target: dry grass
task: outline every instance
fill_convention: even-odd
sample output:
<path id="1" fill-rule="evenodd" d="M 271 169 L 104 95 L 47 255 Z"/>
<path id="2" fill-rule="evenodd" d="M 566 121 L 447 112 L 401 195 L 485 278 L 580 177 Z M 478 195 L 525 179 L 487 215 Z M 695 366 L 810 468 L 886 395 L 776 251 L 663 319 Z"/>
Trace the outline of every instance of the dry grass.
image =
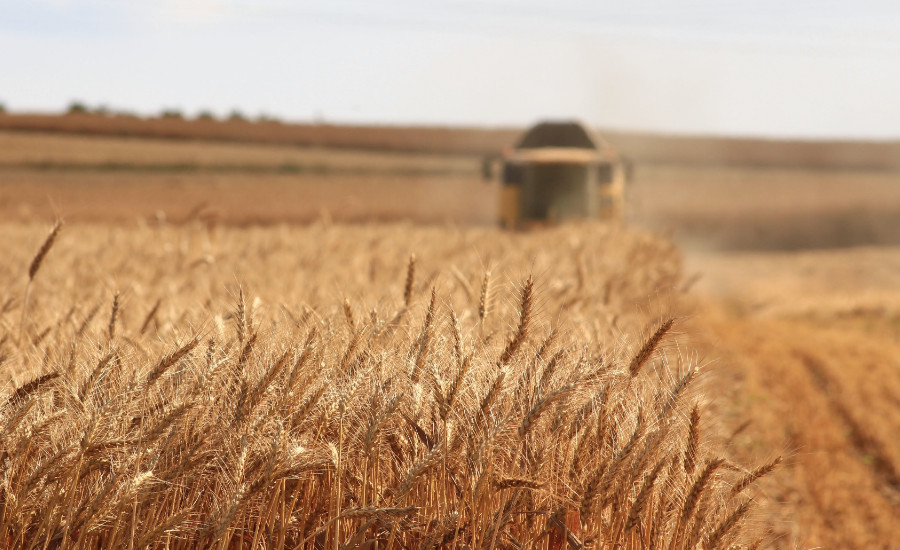
<path id="1" fill-rule="evenodd" d="M 0 232 L 10 246 L 0 276 L 5 293 L 0 309 L 1 334 L 24 333 L 20 342 L 1 336 L 2 372 L 8 382 L 2 410 L 0 533 L 5 547 L 84 548 L 110 547 L 223 548 L 727 548 L 754 543 L 746 528 L 753 480 L 768 469 L 745 470 L 719 458 L 701 437 L 696 363 L 674 347 L 681 271 L 677 249 L 663 240 L 613 227 L 579 226 L 526 234 L 395 225 L 348 227 L 322 223 L 305 228 L 247 228 L 66 226 L 33 277 L 29 309 L 20 317 L 29 264 L 47 228 L 7 224 Z"/>

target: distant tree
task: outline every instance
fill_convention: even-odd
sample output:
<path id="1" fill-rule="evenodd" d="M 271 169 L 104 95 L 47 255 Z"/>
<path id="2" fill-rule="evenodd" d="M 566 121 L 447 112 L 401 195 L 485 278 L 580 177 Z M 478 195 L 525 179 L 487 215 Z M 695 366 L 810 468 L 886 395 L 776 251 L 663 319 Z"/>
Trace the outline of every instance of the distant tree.
<path id="1" fill-rule="evenodd" d="M 111 109 L 106 105 L 100 105 L 95 107 L 92 112 L 97 115 L 103 116 L 107 116 L 111 115 Z"/>
<path id="2" fill-rule="evenodd" d="M 207 120 L 205 121 L 215 120 L 215 116 L 211 111 L 207 110 L 203 110 L 198 113 L 196 118 L 198 119 L 196 120 Z"/>
<path id="3" fill-rule="evenodd" d="M 257 122 L 268 123 L 279 123 L 282 121 L 278 117 L 264 113 L 261 113 L 257 118 Z"/>
<path id="4" fill-rule="evenodd" d="M 4 103 L 0 102 L 0 114 L 3 114 L 7 112 L 7 111 L 6 107 Z"/>
<path id="5" fill-rule="evenodd" d="M 169 109 L 164 109 L 160 114 L 160 118 L 175 119 L 182 119 L 184 118 L 183 114 L 180 110 L 171 108 Z"/>
<path id="6" fill-rule="evenodd" d="M 228 119 L 232 121 L 245 121 L 247 120 L 245 116 L 239 110 L 235 109 L 229 115 Z"/>
<path id="7" fill-rule="evenodd" d="M 77 100 L 70 102 L 67 111 L 68 114 L 84 114 L 89 112 L 89 110 L 85 103 Z"/>

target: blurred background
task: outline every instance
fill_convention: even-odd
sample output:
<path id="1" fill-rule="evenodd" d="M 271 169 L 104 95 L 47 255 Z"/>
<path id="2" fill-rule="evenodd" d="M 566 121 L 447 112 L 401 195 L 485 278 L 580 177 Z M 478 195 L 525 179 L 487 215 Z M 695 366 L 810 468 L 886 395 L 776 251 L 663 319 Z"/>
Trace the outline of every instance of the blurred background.
<path id="1" fill-rule="evenodd" d="M 800 250 L 900 243 L 900 82 L 900 8 L 885 2 L 633 2 L 456 1 L 318 2 L 203 0 L 120 3 L 100 0 L 1 1 L 0 11 L 0 148 L 0 213 L 5 219 L 110 221 L 202 219 L 233 224 L 305 222 L 323 217 L 351 222 L 401 220 L 429 223 L 497 224 L 502 208 L 502 164 L 485 170 L 485 162 L 506 156 L 529 126 L 543 120 L 577 121 L 627 166 L 623 217 L 629 223 L 667 232 L 690 250 Z"/>
<path id="2" fill-rule="evenodd" d="M 498 181 L 482 181 L 481 160 L 515 144 L 526 127 L 543 119 L 579 121 L 630 163 L 625 216 L 632 223 L 671 232 L 683 243 L 698 247 L 789 250 L 900 242 L 900 102 L 900 8 L 888 2 L 789 2 L 647 1 L 628 3 L 569 1 L 321 2 L 202 0 L 122 3 L 98 0 L 0 1 L 0 105 L 0 213 L 7 219 L 49 219 L 59 215 L 76 220 L 182 219 L 199 216 L 236 223 L 307 221 L 324 215 L 349 221 L 390 220 L 492 224 L 498 220 Z"/>

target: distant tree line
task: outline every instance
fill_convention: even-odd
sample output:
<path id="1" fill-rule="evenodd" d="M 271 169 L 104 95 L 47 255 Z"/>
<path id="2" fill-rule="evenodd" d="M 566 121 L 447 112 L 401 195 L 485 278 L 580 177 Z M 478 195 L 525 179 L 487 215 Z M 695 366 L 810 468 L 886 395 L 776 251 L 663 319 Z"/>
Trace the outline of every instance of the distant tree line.
<path id="1" fill-rule="evenodd" d="M 102 104 L 92 107 L 80 100 L 72 100 L 66 108 L 66 114 L 89 114 L 99 116 L 111 116 L 139 118 L 139 115 L 133 112 L 124 110 L 113 110 L 108 105 Z M 220 118 L 207 108 L 199 111 L 194 118 L 195 120 L 206 121 L 224 120 L 233 121 L 276 123 L 282 123 L 281 119 L 267 113 L 261 113 L 256 118 L 252 119 L 237 109 L 232 110 L 227 116 Z M 167 119 L 179 119 L 183 120 L 187 118 L 179 108 L 163 108 L 156 117 Z M 8 110 L 6 104 L 0 100 L 0 114 L 6 114 Z"/>
<path id="2" fill-rule="evenodd" d="M 199 111 L 193 120 L 210 121 L 220 120 L 235 121 L 250 121 L 274 123 L 282 122 L 279 118 L 263 112 L 253 120 L 238 109 L 232 110 L 227 116 L 220 118 L 207 108 Z M 67 106 L 66 114 L 89 114 L 101 116 L 115 116 L 138 117 L 135 113 L 127 111 L 113 110 L 106 105 L 91 107 L 84 102 L 76 99 Z M 183 111 L 177 108 L 163 108 L 157 116 L 158 118 L 183 120 L 188 118 Z M 5 112 L 5 107 L 0 102 L 0 112 Z"/>

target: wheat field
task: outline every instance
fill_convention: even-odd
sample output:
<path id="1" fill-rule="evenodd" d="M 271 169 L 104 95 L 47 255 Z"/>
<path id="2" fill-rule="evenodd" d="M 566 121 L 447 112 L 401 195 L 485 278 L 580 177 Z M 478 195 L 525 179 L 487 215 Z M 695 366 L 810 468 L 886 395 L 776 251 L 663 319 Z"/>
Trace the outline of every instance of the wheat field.
<path id="1" fill-rule="evenodd" d="M 438 548 L 633 549 L 756 548 L 768 542 L 767 527 L 755 509 L 766 500 L 754 483 L 780 463 L 738 464 L 711 440 L 700 364 L 680 328 L 685 309 L 681 259 L 676 246 L 655 236 L 611 225 L 577 225 L 521 234 L 474 228 L 412 226 L 407 224 L 335 225 L 322 221 L 311 225 L 232 228 L 195 223 L 179 226 L 136 224 L 54 226 L 16 224 L 0 226 L 8 254 L 0 269 L 0 370 L 2 374 L 0 536 L 7 548 Z"/>

